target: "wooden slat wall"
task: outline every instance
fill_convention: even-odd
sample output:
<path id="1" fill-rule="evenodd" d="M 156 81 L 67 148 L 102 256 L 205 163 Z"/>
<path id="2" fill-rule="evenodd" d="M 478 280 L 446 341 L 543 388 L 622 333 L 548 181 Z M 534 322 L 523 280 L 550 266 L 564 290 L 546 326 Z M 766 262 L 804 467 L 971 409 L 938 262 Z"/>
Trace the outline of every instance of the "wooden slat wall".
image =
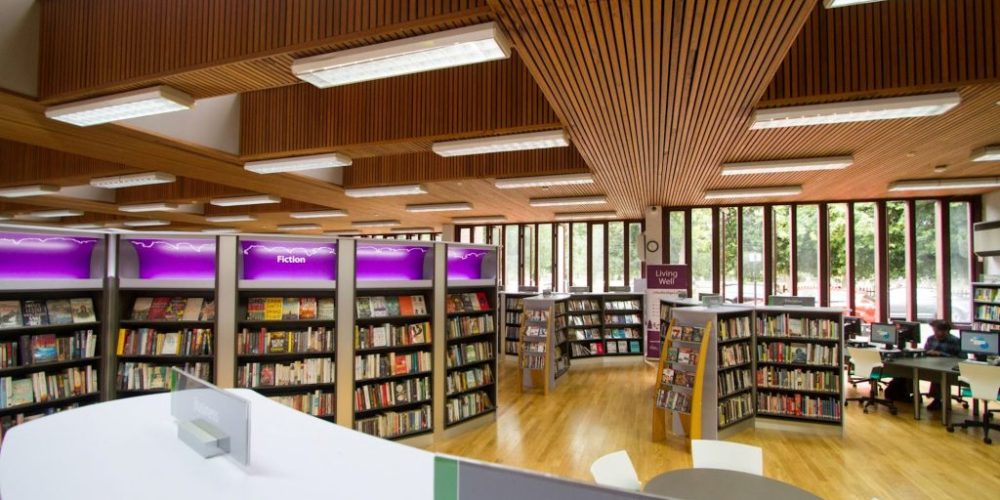
<path id="1" fill-rule="evenodd" d="M 0 186 L 14 186 L 42 182 L 61 185 L 85 184 L 93 177 L 116 175 L 134 172 L 135 169 L 123 164 L 99 160 L 88 157 L 40 147 L 18 142 L 0 139 Z"/>
<path id="2" fill-rule="evenodd" d="M 347 48 L 489 20 L 489 9 L 483 0 L 345 0 L 43 0 L 39 76 L 39 90 L 42 101 L 57 101 L 145 86 L 157 82 L 169 83 L 200 97 L 295 83 L 287 68 L 292 56 Z"/>
<path id="3" fill-rule="evenodd" d="M 819 1 L 763 97 L 762 107 L 805 101 L 816 102 L 816 96 L 838 94 L 883 94 L 889 89 L 906 89 L 949 86 L 1000 79 L 1000 0 L 894 0 L 826 10 Z"/>

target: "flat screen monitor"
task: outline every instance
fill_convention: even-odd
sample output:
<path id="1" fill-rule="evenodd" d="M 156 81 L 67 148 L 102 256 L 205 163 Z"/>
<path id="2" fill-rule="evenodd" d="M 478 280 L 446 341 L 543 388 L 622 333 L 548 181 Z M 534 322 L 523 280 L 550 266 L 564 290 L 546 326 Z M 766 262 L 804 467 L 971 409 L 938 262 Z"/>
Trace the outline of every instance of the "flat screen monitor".
<path id="1" fill-rule="evenodd" d="M 899 343 L 914 342 L 920 343 L 920 323 L 916 322 L 902 321 L 893 321 L 897 326 L 898 324 L 897 333 Z"/>
<path id="2" fill-rule="evenodd" d="M 898 344 L 897 339 L 896 325 L 889 323 L 873 323 L 871 326 L 871 342 L 873 343 L 886 345 L 889 349 Z"/>
<path id="3" fill-rule="evenodd" d="M 844 319 L 844 332 L 845 338 L 852 338 L 856 336 L 861 334 L 861 319 L 857 317 L 845 316 Z"/>
<path id="4" fill-rule="evenodd" d="M 991 332 L 968 330 L 960 330 L 960 340 L 961 352 L 974 355 L 978 359 L 982 359 L 988 356 L 995 356 L 1000 355 L 1000 332 Z"/>

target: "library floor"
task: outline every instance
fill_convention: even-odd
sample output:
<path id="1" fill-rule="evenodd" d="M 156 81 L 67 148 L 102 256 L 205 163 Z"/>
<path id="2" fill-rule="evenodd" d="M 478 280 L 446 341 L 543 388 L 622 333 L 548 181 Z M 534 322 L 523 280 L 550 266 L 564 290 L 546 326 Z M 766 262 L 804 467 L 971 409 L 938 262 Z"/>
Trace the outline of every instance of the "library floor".
<path id="1" fill-rule="evenodd" d="M 682 438 L 671 437 L 666 443 L 651 442 L 652 389 L 655 378 L 655 367 L 638 361 L 606 366 L 574 366 L 561 386 L 547 396 L 519 391 L 515 358 L 510 356 L 502 363 L 498 422 L 435 445 L 434 451 L 554 474 L 589 482 L 589 466 L 598 456 L 621 449 L 628 450 L 643 483 L 665 470 L 691 467 L 691 457 Z M 746 430 L 731 440 L 763 447 L 766 476 L 794 484 L 824 498 L 878 499 L 957 498 L 985 498 L 1000 490 L 1000 432 L 988 446 L 976 430 L 946 432 L 937 413 L 924 412 L 922 421 L 912 419 L 912 406 L 903 403 L 897 416 L 892 416 L 884 409 L 864 415 L 854 403 L 846 409 L 846 427 L 844 437 L 814 436 L 809 434 L 766 430 Z M 965 413 L 957 404 L 953 415 L 956 420 Z"/>

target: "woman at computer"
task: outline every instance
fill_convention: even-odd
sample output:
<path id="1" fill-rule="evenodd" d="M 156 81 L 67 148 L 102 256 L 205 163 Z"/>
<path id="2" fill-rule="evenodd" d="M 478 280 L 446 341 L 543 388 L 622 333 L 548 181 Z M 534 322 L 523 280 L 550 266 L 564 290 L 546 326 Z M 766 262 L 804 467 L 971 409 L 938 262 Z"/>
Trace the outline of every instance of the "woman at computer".
<path id="1" fill-rule="evenodd" d="M 951 325 L 947 320 L 937 319 L 930 322 L 933 331 L 933 335 L 929 337 L 925 343 L 925 355 L 930 356 L 938 356 L 955 357 L 959 355 L 961 348 L 960 339 L 950 334 Z M 930 393 L 934 398 L 931 404 L 927 405 L 927 410 L 934 411 L 940 409 L 941 405 L 941 401 L 937 397 L 940 392 L 940 385 L 936 382 L 932 382 L 930 386 Z"/>

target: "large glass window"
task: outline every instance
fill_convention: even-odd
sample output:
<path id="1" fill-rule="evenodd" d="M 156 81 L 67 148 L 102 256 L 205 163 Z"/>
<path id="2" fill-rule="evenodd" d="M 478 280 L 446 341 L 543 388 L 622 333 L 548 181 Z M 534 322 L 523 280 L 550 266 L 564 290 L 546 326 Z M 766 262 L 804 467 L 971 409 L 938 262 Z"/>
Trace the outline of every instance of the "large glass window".
<path id="1" fill-rule="evenodd" d="M 969 272 L 970 268 L 969 213 L 969 204 L 965 202 L 950 202 L 949 207 L 949 229 L 950 263 L 951 295 L 950 299 L 951 311 L 951 322 L 971 322 L 970 296 L 971 286 Z"/>
<path id="2" fill-rule="evenodd" d="M 790 206 L 773 206 L 772 211 L 772 224 L 774 289 L 772 293 L 779 295 L 790 295 L 792 290 L 791 263 L 791 211 Z"/>
<path id="3" fill-rule="evenodd" d="M 558 257 L 557 267 L 558 273 L 557 278 L 558 290 L 563 292 L 568 291 L 569 283 L 569 264 L 570 260 L 569 237 L 569 223 L 562 223 L 558 225 L 557 237 Z"/>
<path id="4" fill-rule="evenodd" d="M 916 258 L 917 316 L 919 320 L 928 321 L 938 317 L 937 258 L 936 246 L 937 248 L 936 202 L 932 200 L 917 200 L 915 205 L 916 245 L 915 244 Z"/>
<path id="5" fill-rule="evenodd" d="M 486 244 L 486 226 L 475 226 L 473 229 L 473 243 L 480 244 Z"/>
<path id="6" fill-rule="evenodd" d="M 743 287 L 743 302 L 748 303 L 765 303 L 766 295 L 764 291 L 763 274 L 763 207 L 743 207 L 742 212 L 743 220 L 742 225 L 743 251 L 742 255 Z"/>
<path id="7" fill-rule="evenodd" d="M 552 236 L 552 224 L 538 224 L 538 266 L 539 270 L 538 285 L 540 291 L 553 288 L 552 275 L 553 277 L 553 268 L 552 263 L 553 259 Z"/>
<path id="8" fill-rule="evenodd" d="M 505 290 L 509 292 L 516 292 L 518 288 L 519 261 L 517 248 L 518 248 L 518 225 L 506 225 L 504 231 L 505 235 L 504 248 L 504 261 L 505 265 L 504 284 Z"/>
<path id="9" fill-rule="evenodd" d="M 605 253 L 604 249 L 605 227 L 603 224 L 595 224 L 590 226 L 592 250 L 592 257 L 590 260 L 592 264 L 592 291 L 597 292 L 601 292 L 605 291 L 604 274 L 604 257 Z"/>
<path id="10" fill-rule="evenodd" d="M 876 232 L 875 219 L 876 203 L 854 203 L 854 249 L 855 283 L 855 309 L 854 314 L 869 323 L 877 321 L 876 296 L 877 292 L 876 277 L 875 236 Z"/>
<path id="11" fill-rule="evenodd" d="M 491 226 L 491 233 L 492 237 L 491 242 L 495 245 L 501 245 L 502 243 L 503 226 L 499 225 Z"/>
<path id="12" fill-rule="evenodd" d="M 570 287 L 584 287 L 588 286 L 587 273 L 588 260 L 587 251 L 587 237 L 588 239 L 587 223 L 572 223 L 572 279 Z"/>
<path id="13" fill-rule="evenodd" d="M 625 222 L 608 222 L 608 268 L 609 286 L 625 286 L 625 258 L 624 254 Z"/>
<path id="14" fill-rule="evenodd" d="M 628 225 L 629 275 L 629 282 L 625 284 L 631 288 L 633 281 L 642 277 L 641 263 L 642 259 L 641 254 L 645 250 L 639 247 L 640 236 L 642 232 L 642 228 L 641 223 L 631 221 Z"/>
<path id="15" fill-rule="evenodd" d="M 536 286 L 535 265 L 535 250 L 534 225 L 523 225 L 522 249 L 523 263 L 523 274 L 521 286 Z"/>
<path id="16" fill-rule="evenodd" d="M 720 273 L 722 280 L 722 292 L 725 299 L 733 302 L 737 301 L 738 291 L 737 263 L 738 255 L 738 208 L 730 207 L 720 209 L 720 222 L 722 229 L 720 236 L 720 242 L 722 250 L 720 257 Z"/>
<path id="17" fill-rule="evenodd" d="M 797 295 L 804 296 L 819 297 L 818 262 L 819 251 L 818 244 L 818 205 L 799 205 L 796 210 L 796 263 Z"/>
<path id="18" fill-rule="evenodd" d="M 712 232 L 712 209 L 692 209 L 691 214 L 692 267 L 693 294 L 696 299 L 700 293 L 712 293 L 713 289 Z"/>
<path id="19" fill-rule="evenodd" d="M 673 264 L 685 264 L 685 220 L 683 211 L 671 211 L 669 214 L 668 224 L 669 230 L 669 250 L 668 263 Z"/>
<path id="20" fill-rule="evenodd" d="M 909 299 L 906 283 L 906 235 L 905 202 L 886 202 L 887 217 L 888 269 L 889 314 L 891 318 L 906 318 Z"/>
<path id="21" fill-rule="evenodd" d="M 472 243 L 471 228 L 467 227 L 463 227 L 459 229 L 458 241 L 465 243 Z"/>
<path id="22" fill-rule="evenodd" d="M 848 295 L 849 285 L 847 281 L 847 204 L 829 204 L 828 209 L 828 251 L 827 255 L 829 270 L 828 278 L 829 284 L 828 296 L 830 306 L 848 310 Z"/>

